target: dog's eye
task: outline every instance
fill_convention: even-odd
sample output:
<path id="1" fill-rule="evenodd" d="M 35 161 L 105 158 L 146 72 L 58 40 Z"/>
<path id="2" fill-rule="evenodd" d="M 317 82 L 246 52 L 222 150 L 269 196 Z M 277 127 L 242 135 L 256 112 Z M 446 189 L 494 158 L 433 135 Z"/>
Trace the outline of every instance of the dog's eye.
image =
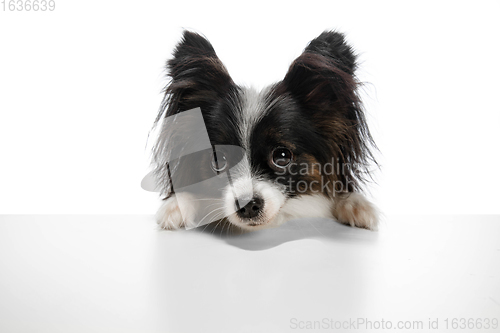
<path id="1" fill-rule="evenodd" d="M 212 154 L 211 164 L 213 171 L 217 173 L 218 174 L 226 169 L 228 163 L 226 157 L 224 153 L 220 151 L 214 151 Z"/>
<path id="2" fill-rule="evenodd" d="M 275 148 L 272 154 L 272 162 L 276 167 L 283 168 L 287 167 L 291 162 L 293 157 L 292 153 L 289 149 L 281 147 Z"/>

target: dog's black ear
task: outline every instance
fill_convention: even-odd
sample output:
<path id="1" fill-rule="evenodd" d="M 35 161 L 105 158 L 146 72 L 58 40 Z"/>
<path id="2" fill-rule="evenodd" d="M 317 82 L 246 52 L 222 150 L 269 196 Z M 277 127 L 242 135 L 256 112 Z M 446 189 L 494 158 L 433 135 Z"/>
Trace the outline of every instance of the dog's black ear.
<path id="1" fill-rule="evenodd" d="M 174 57 L 177 58 L 184 56 L 195 54 L 198 54 L 210 56 L 216 56 L 215 50 L 208 40 L 202 36 L 196 33 L 185 30 L 183 34 L 182 40 L 178 44 L 174 52 Z"/>
<path id="2" fill-rule="evenodd" d="M 291 65 L 284 79 L 275 86 L 275 91 L 280 94 L 285 93 L 293 98 L 299 105 L 305 117 L 309 118 L 322 136 L 328 138 L 332 156 L 338 157 L 340 163 L 366 165 L 367 160 L 374 160 L 369 148 L 374 144 L 368 129 L 360 100 L 357 93 L 358 82 L 354 74 L 357 67 L 355 55 L 351 47 L 347 44 L 343 35 L 337 32 L 325 32 L 310 42 L 303 52 Z M 358 186 L 356 182 L 357 176 L 352 174 L 344 175 L 345 180 L 354 178 L 354 189 Z"/>
<path id="3" fill-rule="evenodd" d="M 291 65 L 283 81 L 286 88 L 293 95 L 305 106 L 309 106 L 312 110 L 318 110 L 320 105 L 322 109 L 333 107 L 333 104 L 337 104 L 337 109 L 343 105 L 349 105 L 356 100 L 355 90 L 357 85 L 354 75 L 356 68 L 356 57 L 351 47 L 346 43 L 343 35 L 337 32 L 323 32 L 320 36 L 310 42 L 303 52 Z"/>
<path id="4" fill-rule="evenodd" d="M 353 75 L 357 67 L 356 60 L 356 56 L 351 46 L 347 44 L 343 34 L 332 31 L 326 31 L 310 42 L 308 46 L 306 47 L 305 52 L 309 52 L 321 55 L 328 58 L 346 73 Z"/>
<path id="5" fill-rule="evenodd" d="M 173 54 L 173 58 L 167 61 L 166 69 L 171 80 L 165 90 L 165 98 L 161 109 L 167 109 L 167 116 L 174 114 L 178 112 L 200 107 L 203 112 L 210 108 L 217 100 L 230 89 L 235 86 L 227 70 L 216 54 L 215 50 L 209 41 L 202 36 L 196 33 L 188 31 L 184 31 L 182 39 L 177 45 Z"/>

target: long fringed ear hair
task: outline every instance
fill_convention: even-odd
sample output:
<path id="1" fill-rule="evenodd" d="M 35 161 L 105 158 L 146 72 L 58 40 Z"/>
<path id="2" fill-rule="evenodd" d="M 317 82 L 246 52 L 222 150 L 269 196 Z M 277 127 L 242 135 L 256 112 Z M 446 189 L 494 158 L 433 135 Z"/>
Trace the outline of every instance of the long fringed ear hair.
<path id="1" fill-rule="evenodd" d="M 156 122 L 158 122 L 166 110 L 165 116 L 169 116 L 179 112 L 199 107 L 204 111 L 211 106 L 215 98 L 222 95 L 235 86 L 227 70 L 216 54 L 214 49 L 208 40 L 196 33 L 188 31 L 184 31 L 182 39 L 177 45 L 173 54 L 173 58 L 167 61 L 166 69 L 170 80 L 164 90 L 165 95 Z"/>
<path id="2" fill-rule="evenodd" d="M 206 122 L 211 110 L 216 104 L 218 99 L 236 89 L 237 89 L 227 70 L 216 54 L 214 49 L 208 40 L 199 34 L 185 30 L 181 40 L 177 45 L 171 59 L 167 61 L 166 68 L 169 81 L 164 90 L 164 97 L 154 124 L 153 129 L 164 119 L 180 112 L 200 107 Z M 162 196 L 169 197 L 172 193 L 170 181 L 170 168 L 168 162 L 168 156 L 171 149 L 169 145 L 181 143 L 184 138 L 172 138 L 167 128 L 160 128 L 158 138 L 153 148 L 153 157 L 152 162 L 155 168 L 154 173 L 160 185 Z M 186 133 L 191 129 L 186 128 Z M 177 129 L 177 133 L 182 132 Z"/>
<path id="3" fill-rule="evenodd" d="M 359 83 L 355 75 L 357 67 L 356 56 L 341 33 L 326 31 L 310 42 L 303 52 L 291 65 L 283 81 L 278 84 L 277 89 L 289 93 L 296 99 L 306 115 L 317 125 L 317 130 L 328 139 L 330 153 L 340 165 L 343 172 L 337 174 L 334 180 L 339 181 L 344 185 L 342 189 L 350 192 L 361 190 L 361 185 L 370 177 L 369 164 L 373 163 L 378 165 L 370 149 L 377 149 L 368 128 L 358 93 Z"/>

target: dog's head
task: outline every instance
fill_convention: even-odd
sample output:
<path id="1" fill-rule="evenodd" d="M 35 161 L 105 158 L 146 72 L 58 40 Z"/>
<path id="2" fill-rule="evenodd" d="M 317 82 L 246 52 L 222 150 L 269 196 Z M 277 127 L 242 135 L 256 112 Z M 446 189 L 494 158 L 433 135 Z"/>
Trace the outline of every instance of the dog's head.
<path id="1" fill-rule="evenodd" d="M 285 208 L 291 199 L 318 193 L 331 198 L 338 192 L 351 192 L 358 189 L 362 182 L 368 159 L 373 159 L 369 149 L 372 142 L 356 90 L 358 84 L 354 74 L 357 66 L 355 55 L 341 33 L 325 32 L 310 42 L 303 52 L 291 65 L 283 80 L 259 92 L 235 84 L 207 39 L 198 34 L 186 31 L 167 64 L 170 81 L 165 90 L 165 97 L 156 122 L 199 107 L 210 143 L 206 149 L 185 156 L 173 162 L 165 158 L 174 147 L 181 147 L 195 134 L 189 124 L 175 124 L 176 131 L 184 133 L 177 137 L 167 134 L 172 131 L 165 127 L 155 148 L 155 154 L 163 195 L 188 191 L 191 184 L 202 184 L 197 191 L 215 194 L 213 218 L 227 217 L 233 224 L 246 229 L 255 229 L 278 224 L 290 208 Z M 215 186 L 207 180 L 225 175 L 224 181 Z M 211 184 L 203 187 L 203 183 Z"/>

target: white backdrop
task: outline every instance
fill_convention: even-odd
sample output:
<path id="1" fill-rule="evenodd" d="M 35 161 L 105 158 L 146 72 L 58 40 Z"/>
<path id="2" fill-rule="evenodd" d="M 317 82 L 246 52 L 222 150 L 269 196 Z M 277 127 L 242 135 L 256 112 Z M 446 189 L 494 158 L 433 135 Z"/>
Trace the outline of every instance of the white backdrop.
<path id="1" fill-rule="evenodd" d="M 160 92 L 165 83 L 163 66 L 185 27 L 206 35 L 237 83 L 262 87 L 283 78 L 289 64 L 313 38 L 327 28 L 345 32 L 361 56 L 360 80 L 368 83 L 363 94 L 373 134 L 380 148 L 382 171 L 371 191 L 384 213 L 467 214 L 500 214 L 498 199 L 500 159 L 496 151 L 499 142 L 500 38 L 500 1 L 463 2 L 459 1 L 400 2 L 310 1 L 273 3 L 269 1 L 247 3 L 206 1 L 192 2 L 174 1 L 57 1 L 54 12 L 0 12 L 0 214 L 80 213 L 111 214 L 154 213 L 158 203 L 156 195 L 142 190 L 139 183 L 147 168 L 146 139 L 161 100 Z"/>

